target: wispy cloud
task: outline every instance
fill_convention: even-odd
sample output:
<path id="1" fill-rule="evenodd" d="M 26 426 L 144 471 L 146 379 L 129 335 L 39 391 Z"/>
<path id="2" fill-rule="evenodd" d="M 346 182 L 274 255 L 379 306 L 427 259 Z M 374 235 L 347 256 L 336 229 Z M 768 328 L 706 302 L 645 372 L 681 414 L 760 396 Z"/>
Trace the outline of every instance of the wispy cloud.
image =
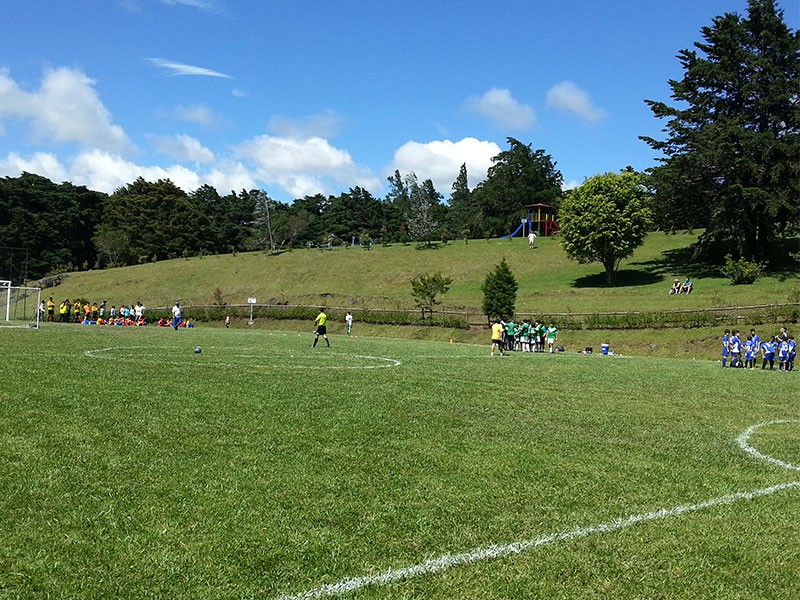
<path id="1" fill-rule="evenodd" d="M 176 62 L 161 58 L 147 58 L 146 60 L 158 67 L 166 70 L 168 75 L 175 76 L 205 76 L 235 79 L 230 75 L 202 67 L 185 64 Z"/>
<path id="2" fill-rule="evenodd" d="M 570 81 L 564 81 L 551 88 L 547 93 L 547 107 L 572 113 L 592 123 L 600 122 L 607 117 L 606 111 L 594 106 L 588 93 Z"/>
<path id="3" fill-rule="evenodd" d="M 217 11 L 221 10 L 220 2 L 213 0 L 160 0 L 162 4 L 169 5 L 180 5 L 195 8 L 206 11 Z"/>
<path id="4" fill-rule="evenodd" d="M 273 116 L 268 123 L 268 129 L 279 137 L 295 137 L 302 138 L 317 137 L 329 139 L 338 135 L 345 119 L 333 110 L 328 110 L 322 113 L 298 118 L 279 116 Z"/>
<path id="5" fill-rule="evenodd" d="M 510 129 L 525 130 L 530 129 L 536 122 L 535 112 L 532 106 L 523 104 L 511 96 L 510 90 L 493 88 L 481 95 L 468 98 L 464 105 L 466 110 L 486 117 L 497 126 Z"/>

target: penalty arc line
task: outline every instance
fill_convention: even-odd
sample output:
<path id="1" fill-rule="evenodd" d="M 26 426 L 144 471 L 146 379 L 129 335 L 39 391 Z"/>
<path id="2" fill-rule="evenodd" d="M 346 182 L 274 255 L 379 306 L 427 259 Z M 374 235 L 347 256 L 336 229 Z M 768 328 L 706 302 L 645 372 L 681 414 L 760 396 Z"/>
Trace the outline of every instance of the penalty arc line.
<path id="1" fill-rule="evenodd" d="M 725 495 L 702 502 L 631 515 L 595 525 L 555 533 L 529 540 L 502 545 L 492 545 L 459 554 L 446 554 L 409 567 L 387 570 L 378 574 L 345 579 L 335 583 L 324 585 L 297 593 L 279 596 L 276 600 L 311 600 L 331 595 L 343 594 L 371 586 L 381 586 L 418 576 L 436 573 L 453 567 L 520 553 L 533 548 L 588 536 L 592 534 L 613 532 L 644 522 L 659 520 L 668 517 L 679 516 L 709 508 L 732 504 L 744 500 L 751 500 L 770 495 L 783 490 L 800 487 L 800 480 L 763 488 Z M 793 420 L 777 420 L 758 424 L 750 427 L 737 438 L 737 445 L 744 451 L 760 459 L 788 469 L 800 471 L 800 467 L 763 454 L 749 444 L 749 438 L 756 430 L 769 425 L 800 422 Z"/>

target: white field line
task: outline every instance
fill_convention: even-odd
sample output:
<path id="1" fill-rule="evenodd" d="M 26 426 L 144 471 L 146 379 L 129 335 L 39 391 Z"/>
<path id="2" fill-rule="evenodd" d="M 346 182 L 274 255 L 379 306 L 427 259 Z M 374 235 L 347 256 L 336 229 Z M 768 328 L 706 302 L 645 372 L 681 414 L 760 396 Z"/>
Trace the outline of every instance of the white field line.
<path id="1" fill-rule="evenodd" d="M 520 553 L 533 548 L 588 536 L 597 533 L 607 533 L 623 529 L 639 523 L 658 520 L 668 517 L 679 516 L 706 509 L 735 503 L 744 500 L 752 500 L 791 488 L 800 487 L 800 480 L 749 491 L 729 494 L 694 504 L 677 506 L 644 513 L 635 514 L 594 525 L 551 534 L 529 540 L 502 545 L 492 545 L 457 554 L 446 554 L 409 567 L 387 570 L 378 574 L 345 579 L 335 583 L 323 585 L 294 594 L 280 596 L 277 600 L 311 600 L 331 595 L 343 594 L 371 586 L 381 586 L 415 577 L 434 573 L 458 566 Z M 800 471 L 799 467 L 761 453 L 749 444 L 749 438 L 756 430 L 769 425 L 800 422 L 795 420 L 775 420 L 754 425 L 745 430 L 737 439 L 737 445 L 744 451 L 759 459 L 788 469 Z"/>
<path id="2" fill-rule="evenodd" d="M 157 356 L 135 353 L 144 346 L 130 346 L 128 347 L 111 347 L 87 350 L 83 352 L 88 357 L 110 360 L 117 360 L 121 358 L 151 358 L 162 364 L 182 366 L 225 367 L 240 367 L 270 369 L 342 370 L 390 368 L 402 365 L 401 361 L 392 358 L 362 355 L 349 355 L 329 353 L 323 353 L 315 354 L 315 358 L 323 357 L 346 356 L 350 358 L 379 361 L 383 364 L 361 365 L 353 365 L 349 366 L 343 365 L 298 365 L 287 361 L 287 359 L 299 358 L 295 355 L 280 355 L 271 357 L 244 355 L 232 355 L 238 358 L 273 358 L 279 362 L 272 364 L 240 364 L 228 362 L 213 362 L 202 359 L 195 359 L 193 354 L 184 361 L 177 361 L 163 360 Z M 130 350 L 135 352 L 122 356 L 110 355 L 108 353 L 115 350 Z M 152 351 L 152 346 L 146 349 Z"/>

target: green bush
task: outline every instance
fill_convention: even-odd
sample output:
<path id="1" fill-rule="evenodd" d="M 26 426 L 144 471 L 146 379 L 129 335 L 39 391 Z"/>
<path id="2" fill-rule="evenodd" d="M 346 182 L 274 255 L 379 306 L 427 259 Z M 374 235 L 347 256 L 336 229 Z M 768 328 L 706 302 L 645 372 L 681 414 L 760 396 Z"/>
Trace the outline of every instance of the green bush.
<path id="1" fill-rule="evenodd" d="M 725 266 L 721 268 L 722 273 L 731 280 L 731 283 L 735 285 L 750 284 L 754 283 L 760 276 L 764 269 L 764 265 L 747 261 L 743 257 L 736 261 L 733 260 L 732 256 L 729 254 L 725 256 Z"/>

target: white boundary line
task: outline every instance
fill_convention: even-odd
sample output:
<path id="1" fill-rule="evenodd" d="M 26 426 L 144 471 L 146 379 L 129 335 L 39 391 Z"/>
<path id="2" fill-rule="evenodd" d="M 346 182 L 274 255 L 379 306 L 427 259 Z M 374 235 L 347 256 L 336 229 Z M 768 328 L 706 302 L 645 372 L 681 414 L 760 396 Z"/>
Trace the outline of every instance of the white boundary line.
<path id="1" fill-rule="evenodd" d="M 607 533 L 623 529 L 639 523 L 675 516 L 679 516 L 709 508 L 731 504 L 743 500 L 752 500 L 791 488 L 800 487 L 800 480 L 749 491 L 729 494 L 694 504 L 677 506 L 650 512 L 635 514 L 594 525 L 551 534 L 530 540 L 502 545 L 492 545 L 458 554 L 446 554 L 409 567 L 387 570 L 379 574 L 345 579 L 333 584 L 327 584 L 298 593 L 280 596 L 277 600 L 310 600 L 336 594 L 342 594 L 371 586 L 381 586 L 418 576 L 434 573 L 457 566 L 519 553 L 536 547 L 583 537 L 597 533 Z M 799 467 L 761 453 L 749 444 L 749 438 L 758 429 L 775 424 L 800 423 L 798 420 L 774 420 L 751 426 L 736 439 L 739 448 L 757 458 L 787 469 L 800 471 Z"/>
<path id="2" fill-rule="evenodd" d="M 314 355 L 320 357 L 347 356 L 352 358 L 378 361 L 382 361 L 386 364 L 344 366 L 340 365 L 331 365 L 327 366 L 286 364 L 241 364 L 225 362 L 195 361 L 190 358 L 183 362 L 164 360 L 154 357 L 161 364 L 167 364 L 180 366 L 229 367 L 239 367 L 271 369 L 340 370 L 373 369 L 396 367 L 402 365 L 401 361 L 392 358 L 362 355 L 347 355 L 336 353 L 323 352 Z M 111 347 L 87 350 L 83 352 L 88 357 L 109 360 L 116 360 L 116 356 L 108 356 L 101 354 L 115 350 L 136 350 L 144 348 L 151 351 L 154 347 L 132 346 L 125 347 Z M 281 355 L 274 358 L 282 360 L 296 357 L 296 355 Z M 251 358 L 258 358 L 257 356 L 241 355 L 234 355 L 238 357 Z"/>

